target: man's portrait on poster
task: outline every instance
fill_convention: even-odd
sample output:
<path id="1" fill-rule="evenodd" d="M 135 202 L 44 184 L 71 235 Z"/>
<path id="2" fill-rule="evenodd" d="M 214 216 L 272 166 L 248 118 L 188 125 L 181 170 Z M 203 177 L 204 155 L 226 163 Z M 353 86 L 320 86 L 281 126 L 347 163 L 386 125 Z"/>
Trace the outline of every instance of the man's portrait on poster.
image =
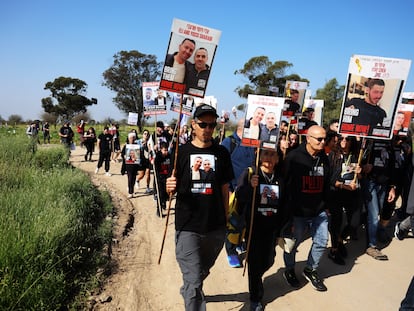
<path id="1" fill-rule="evenodd" d="M 395 103 L 401 90 L 402 80 L 390 79 L 386 80 L 378 78 L 368 78 L 356 75 L 350 75 L 347 90 L 347 96 L 344 104 L 340 129 L 341 133 L 364 136 L 384 137 L 390 137 L 392 133 L 391 129 Z"/>

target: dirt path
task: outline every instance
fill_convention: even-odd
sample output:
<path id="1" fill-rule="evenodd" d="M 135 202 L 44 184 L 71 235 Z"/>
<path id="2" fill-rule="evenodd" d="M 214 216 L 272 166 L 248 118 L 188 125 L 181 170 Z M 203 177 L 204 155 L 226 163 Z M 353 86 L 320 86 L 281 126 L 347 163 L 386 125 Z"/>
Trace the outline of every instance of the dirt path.
<path id="1" fill-rule="evenodd" d="M 165 219 L 156 217 L 155 203 L 151 195 L 144 195 L 145 185 L 141 180 L 141 188 L 133 199 L 127 200 L 127 177 L 120 175 L 120 163 L 111 163 L 111 178 L 102 173 L 94 174 L 97 162 L 97 154 L 93 156 L 95 162 L 83 162 L 85 150 L 78 147 L 72 153 L 71 160 L 72 164 L 90 175 L 91 179 L 96 185 L 106 188 L 112 196 L 117 212 L 115 219 L 114 242 L 112 246 L 112 253 L 115 266 L 114 272 L 108 279 L 92 310 L 159 311 L 184 310 L 182 298 L 178 292 L 182 283 L 181 276 L 174 254 L 174 211 L 171 212 L 161 264 L 158 261 L 165 224 Z M 317 292 L 300 276 L 310 244 L 309 240 L 302 244 L 297 255 L 298 263 L 296 269 L 301 285 L 301 289 L 293 290 L 284 282 L 282 252 L 278 247 L 275 265 L 265 274 L 265 298 L 266 310 L 274 311 L 293 310 L 332 310 L 339 311 L 370 310 L 383 311 L 398 310 L 401 301 L 405 294 L 414 272 L 412 257 L 414 253 L 414 239 L 410 238 L 400 241 L 395 239 L 383 252 L 389 256 L 390 260 L 385 262 L 377 261 L 364 254 L 365 240 L 361 231 L 359 241 L 348 244 L 349 257 L 345 266 L 334 265 L 325 255 L 322 260 L 319 273 L 324 279 L 329 291 L 323 293 Z M 223 250 L 205 283 L 204 290 L 207 297 L 207 309 L 216 311 L 233 310 L 249 311 L 247 280 L 247 275 L 242 277 L 243 269 L 229 268 Z"/>

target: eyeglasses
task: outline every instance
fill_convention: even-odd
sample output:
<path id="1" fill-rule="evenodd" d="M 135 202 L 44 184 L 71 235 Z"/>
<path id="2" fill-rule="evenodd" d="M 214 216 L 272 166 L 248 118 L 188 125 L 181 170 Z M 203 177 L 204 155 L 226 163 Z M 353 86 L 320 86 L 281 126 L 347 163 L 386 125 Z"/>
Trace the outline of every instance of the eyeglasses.
<path id="1" fill-rule="evenodd" d="M 210 123 L 204 122 L 196 122 L 200 127 L 201 128 L 205 129 L 205 128 L 209 127 L 210 129 L 214 129 L 217 125 L 217 123 L 215 122 Z"/>
<path id="2" fill-rule="evenodd" d="M 315 139 L 319 142 L 325 141 L 326 139 L 326 137 L 316 137 L 309 135 L 311 137 Z"/>

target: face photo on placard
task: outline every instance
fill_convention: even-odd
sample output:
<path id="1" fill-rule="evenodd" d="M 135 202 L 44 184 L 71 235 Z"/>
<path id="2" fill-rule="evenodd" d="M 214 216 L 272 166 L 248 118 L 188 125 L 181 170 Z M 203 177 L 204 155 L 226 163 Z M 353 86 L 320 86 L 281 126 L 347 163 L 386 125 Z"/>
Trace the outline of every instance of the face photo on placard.
<path id="1" fill-rule="evenodd" d="M 376 56 L 354 55 L 350 58 L 348 70 L 347 81 L 339 120 L 339 133 L 362 137 L 384 139 L 391 139 L 393 134 L 393 125 L 404 85 L 408 75 L 411 64 L 411 60 L 391 58 L 387 58 Z"/>
<path id="2" fill-rule="evenodd" d="M 161 75 L 160 88 L 172 92 L 200 97 L 204 97 L 213 61 L 219 40 L 221 35 L 221 31 L 174 18 L 172 26 L 166 55 Z"/>

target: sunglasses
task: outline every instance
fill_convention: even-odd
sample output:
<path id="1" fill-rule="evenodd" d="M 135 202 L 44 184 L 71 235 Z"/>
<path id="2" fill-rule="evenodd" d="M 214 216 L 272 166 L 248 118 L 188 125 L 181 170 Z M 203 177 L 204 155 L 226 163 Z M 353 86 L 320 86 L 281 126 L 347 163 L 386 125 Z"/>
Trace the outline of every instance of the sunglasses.
<path id="1" fill-rule="evenodd" d="M 346 141 L 350 141 L 352 139 L 349 137 L 339 137 L 339 141 L 346 140 Z"/>
<path id="2" fill-rule="evenodd" d="M 205 128 L 209 127 L 210 129 L 214 129 L 217 125 L 217 123 L 215 122 L 210 123 L 204 122 L 196 122 L 200 127 L 201 128 L 205 129 Z"/>
<path id="3" fill-rule="evenodd" d="M 309 135 L 311 137 L 315 139 L 319 142 L 325 141 L 326 139 L 326 137 L 316 137 Z"/>

